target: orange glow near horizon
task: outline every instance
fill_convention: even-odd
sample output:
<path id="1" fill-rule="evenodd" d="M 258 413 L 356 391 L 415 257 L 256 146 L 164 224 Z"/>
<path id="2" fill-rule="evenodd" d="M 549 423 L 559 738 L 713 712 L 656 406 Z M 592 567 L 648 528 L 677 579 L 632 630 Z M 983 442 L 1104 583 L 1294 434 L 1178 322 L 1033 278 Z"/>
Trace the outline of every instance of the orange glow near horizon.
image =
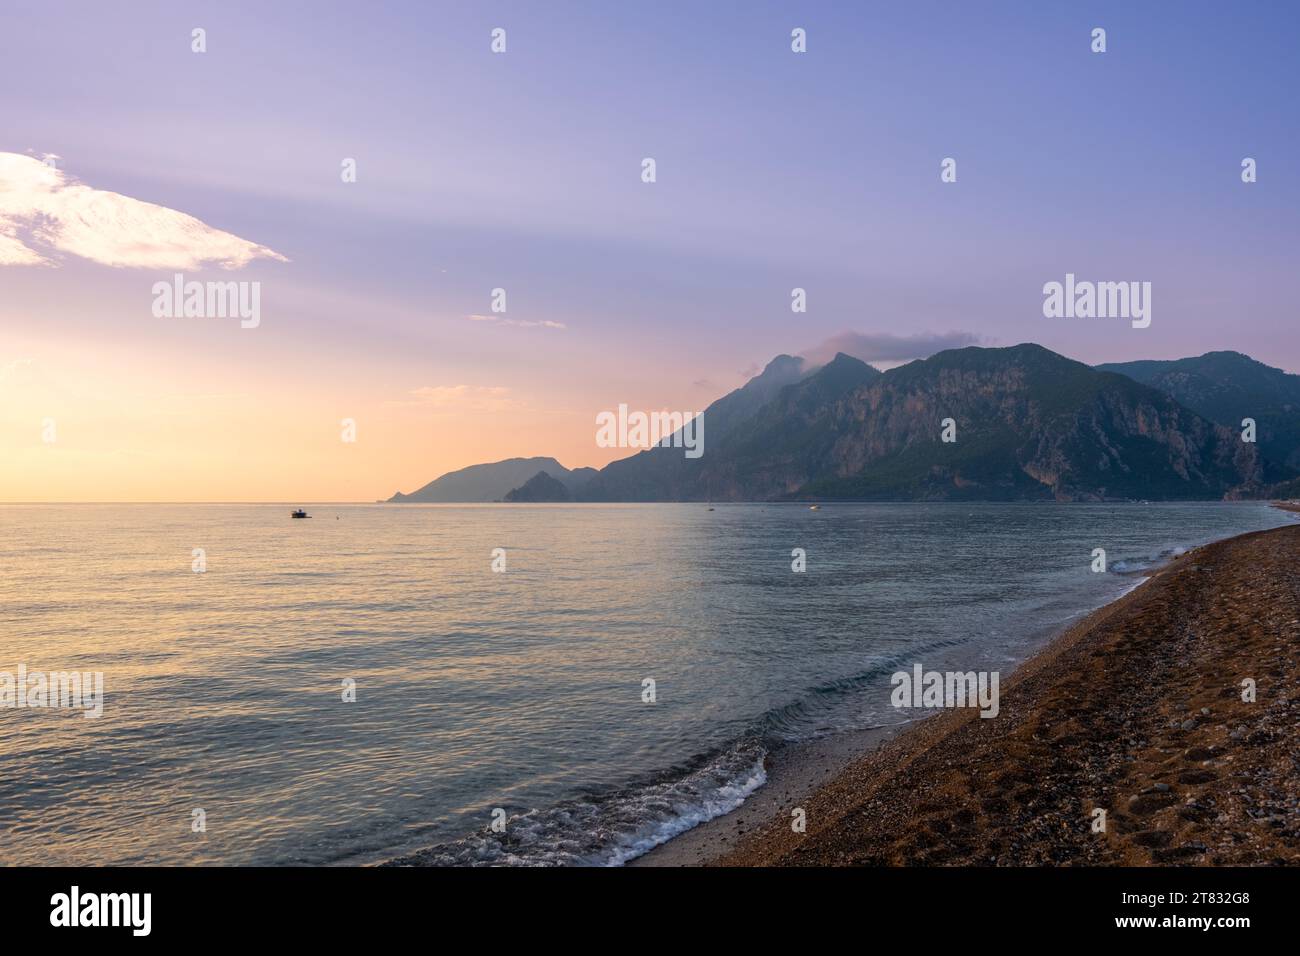
<path id="1" fill-rule="evenodd" d="M 255 370 L 238 377 L 213 369 L 201 356 L 185 362 L 121 348 L 72 349 L 65 345 L 26 343 L 21 359 L 5 354 L 0 362 L 0 502 L 372 501 L 412 491 L 449 470 L 510 457 L 553 456 L 567 467 L 599 466 L 633 452 L 596 447 L 594 416 L 587 408 L 546 405 L 508 387 L 457 385 L 397 389 L 376 371 L 374 380 L 331 381 L 337 369 L 271 379 Z M 356 441 L 344 442 L 345 419 L 356 420 Z"/>

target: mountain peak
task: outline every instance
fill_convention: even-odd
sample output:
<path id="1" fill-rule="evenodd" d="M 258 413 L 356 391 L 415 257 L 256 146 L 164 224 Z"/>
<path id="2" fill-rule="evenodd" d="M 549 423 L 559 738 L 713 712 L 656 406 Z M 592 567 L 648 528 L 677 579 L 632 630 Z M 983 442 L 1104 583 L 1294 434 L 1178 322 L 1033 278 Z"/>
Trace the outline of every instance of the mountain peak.
<path id="1" fill-rule="evenodd" d="M 517 457 L 495 462 L 474 465 L 444 474 L 410 494 L 396 493 L 389 501 L 393 503 L 464 502 L 486 502 L 498 500 L 509 491 L 518 487 L 542 470 L 560 481 L 579 483 L 586 480 L 592 473 L 591 469 L 580 469 L 572 473 L 551 456 Z"/>
<path id="2" fill-rule="evenodd" d="M 860 359 L 843 352 L 837 352 L 833 359 L 825 365 L 819 368 L 796 386 L 797 390 L 807 391 L 817 386 L 824 391 L 823 397 L 838 393 L 846 392 L 857 386 L 879 378 L 882 374 L 879 370 Z"/>
<path id="3" fill-rule="evenodd" d="M 848 366 L 857 367 L 866 366 L 869 364 L 862 360 L 841 351 L 838 351 L 826 367 L 835 366 Z"/>
<path id="4" fill-rule="evenodd" d="M 786 378 L 792 375 L 798 375 L 803 371 L 805 362 L 802 358 L 782 353 L 770 360 L 759 375 L 755 376 L 756 379 L 777 378 Z"/>
<path id="5" fill-rule="evenodd" d="M 936 369 L 950 369 L 965 372 L 984 372 L 1015 367 L 1035 376 L 1065 373 L 1076 374 L 1089 370 L 1088 366 L 1034 343 L 1021 343 L 1016 345 L 999 347 L 971 346 L 941 351 L 927 358 L 896 367 L 885 374 L 899 382 L 927 377 Z"/>
<path id="6" fill-rule="evenodd" d="M 539 471 L 521 486 L 511 490 L 504 495 L 503 500 L 507 502 L 567 502 L 571 500 L 569 489 L 561 482 L 544 471 Z"/>

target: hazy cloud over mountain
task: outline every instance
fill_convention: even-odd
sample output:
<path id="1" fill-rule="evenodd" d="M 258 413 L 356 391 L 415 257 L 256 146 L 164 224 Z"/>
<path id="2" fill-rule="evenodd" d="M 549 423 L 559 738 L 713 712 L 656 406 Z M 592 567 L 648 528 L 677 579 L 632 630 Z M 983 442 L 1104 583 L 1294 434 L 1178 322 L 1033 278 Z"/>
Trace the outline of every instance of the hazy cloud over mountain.
<path id="1" fill-rule="evenodd" d="M 831 360 L 839 351 L 869 363 L 894 364 L 924 358 L 945 350 L 983 344 L 979 336 L 967 332 L 955 331 L 944 333 L 922 333 L 906 336 L 901 336 L 888 333 L 865 333 L 846 331 L 833 336 L 816 346 L 801 353 L 801 357 L 813 365 L 822 365 Z"/>

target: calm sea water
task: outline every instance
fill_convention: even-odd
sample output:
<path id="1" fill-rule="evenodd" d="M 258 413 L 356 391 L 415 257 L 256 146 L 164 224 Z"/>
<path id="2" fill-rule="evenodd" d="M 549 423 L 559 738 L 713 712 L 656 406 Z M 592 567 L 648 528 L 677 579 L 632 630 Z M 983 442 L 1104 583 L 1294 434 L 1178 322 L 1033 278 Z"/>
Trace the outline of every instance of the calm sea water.
<path id="1" fill-rule="evenodd" d="M 375 862 L 434 847 L 433 860 L 449 863 L 618 863 L 738 803 L 763 782 L 763 754 L 785 742 L 900 721 L 889 703 L 889 673 L 909 667 L 1007 669 L 1069 621 L 1137 584 L 1134 572 L 1181 548 L 1292 520 L 1262 504 L 1054 505 L 885 504 L 828 506 L 816 512 L 794 505 L 314 506 L 312 520 L 294 521 L 281 506 L 0 506 L 0 671 L 103 671 L 105 714 L 94 720 L 68 710 L 0 709 L 0 860 L 10 864 L 319 864 Z M 1109 573 L 1089 571 L 1094 547 L 1107 548 Z M 496 807 L 510 818 L 504 836 L 489 829 Z M 807 572 L 791 572 L 793 548 L 807 550 Z M 194 548 L 205 549 L 207 572 L 192 572 Z M 506 549 L 506 572 L 491 569 L 494 548 Z M 646 678 L 656 681 L 656 703 L 641 700 Z M 343 681 L 355 680 L 356 702 L 343 701 Z M 202 809 L 207 832 L 193 832 L 194 811 Z"/>

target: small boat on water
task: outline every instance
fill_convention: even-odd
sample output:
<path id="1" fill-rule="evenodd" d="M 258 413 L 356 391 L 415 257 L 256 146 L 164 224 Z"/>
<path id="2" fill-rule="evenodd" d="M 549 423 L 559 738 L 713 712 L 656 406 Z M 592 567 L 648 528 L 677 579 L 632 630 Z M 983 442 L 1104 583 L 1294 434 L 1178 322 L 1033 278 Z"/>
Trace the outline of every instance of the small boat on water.
<path id="1" fill-rule="evenodd" d="M 820 511 L 822 506 L 815 504 L 810 506 L 809 510 L 816 511 Z"/>
<path id="2" fill-rule="evenodd" d="M 306 513 L 304 509 L 297 509 L 291 512 L 291 517 L 295 519 L 304 519 L 312 517 Z"/>

